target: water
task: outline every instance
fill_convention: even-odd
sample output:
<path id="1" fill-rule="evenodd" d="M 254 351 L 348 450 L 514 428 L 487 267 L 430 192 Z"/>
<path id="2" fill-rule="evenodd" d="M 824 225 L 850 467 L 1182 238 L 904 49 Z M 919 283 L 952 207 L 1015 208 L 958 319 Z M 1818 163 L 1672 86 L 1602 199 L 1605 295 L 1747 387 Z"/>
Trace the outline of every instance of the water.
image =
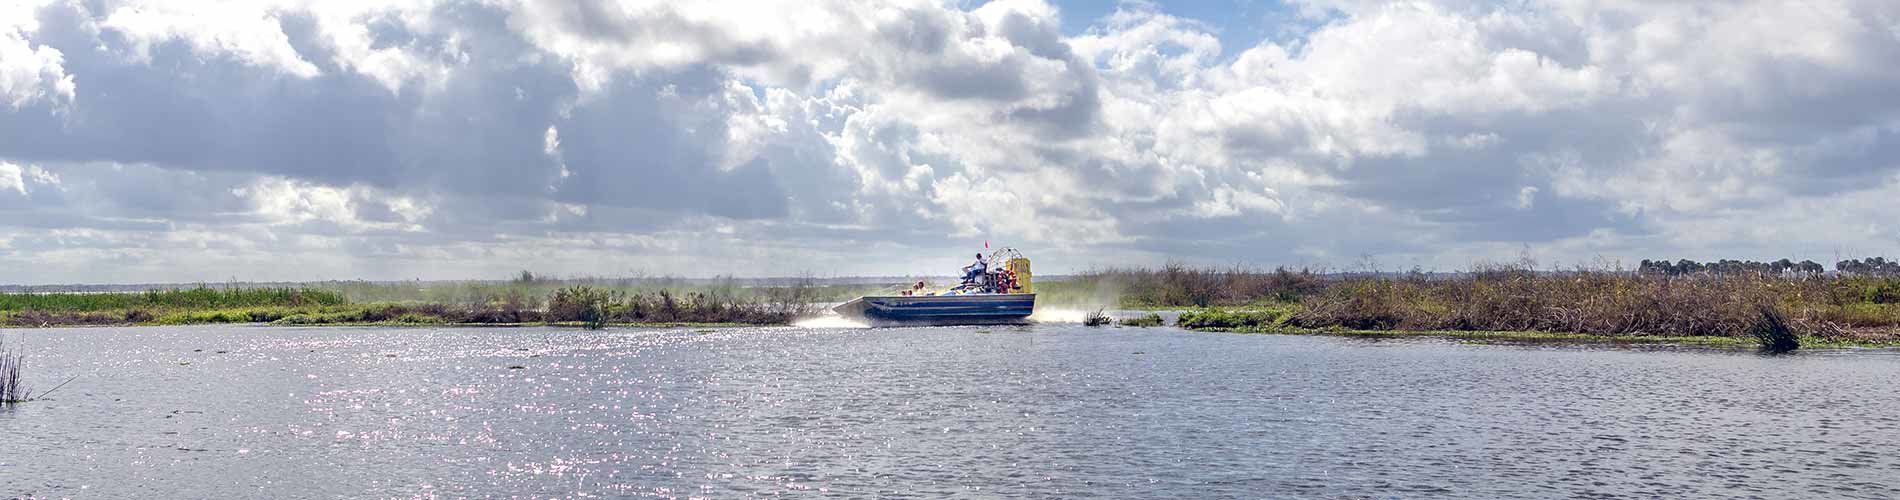
<path id="1" fill-rule="evenodd" d="M 1438 341 L 1373 341 L 1320 337 L 1206 334 L 1167 329 L 1100 329 L 1057 325 L 1026 328 L 620 330 L 196 327 L 64 329 L 5 332 L 28 343 L 31 382 L 43 388 L 74 374 L 80 377 L 49 399 L 0 410 L 0 494 L 87 497 L 737 496 L 940 497 L 1381 497 L 1722 496 L 1868 498 L 1899 496 L 1900 357 L 1886 351 L 1818 352 L 1775 358 L 1726 351 L 1475 345 Z"/>

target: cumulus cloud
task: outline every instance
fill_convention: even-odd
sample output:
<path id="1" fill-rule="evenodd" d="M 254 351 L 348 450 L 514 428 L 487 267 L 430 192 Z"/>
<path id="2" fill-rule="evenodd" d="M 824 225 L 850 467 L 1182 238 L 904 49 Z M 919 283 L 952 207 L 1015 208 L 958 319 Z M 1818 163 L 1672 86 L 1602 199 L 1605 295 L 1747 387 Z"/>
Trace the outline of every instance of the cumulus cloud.
<path id="1" fill-rule="evenodd" d="M 1393 264 L 1455 267 L 1533 247 L 1549 260 L 1672 256 L 1765 258 L 1801 252 L 1893 250 L 1900 233 L 1877 222 L 1884 193 L 1900 189 L 1900 66 L 1900 5 L 1878 0 L 1669 2 L 1581 0 L 1299 0 L 1286 7 L 1291 28 L 1257 29 L 1258 19 L 1185 19 L 1167 3 L 1126 1 L 1108 15 L 1078 23 L 1044 0 L 742 2 L 405 0 L 400 2 L 33 0 L 0 8 L 0 282 L 194 280 L 209 269 L 241 269 L 250 279 L 488 276 L 518 266 L 553 272 L 654 272 L 675 274 L 910 273 L 952 268 L 966 247 L 987 240 L 1032 249 L 1052 271 L 1177 259 L 1201 262 L 1344 264 L 1368 253 Z M 1839 248 L 1819 249 L 1758 226 L 1762 220 L 1824 228 Z M 1235 45 L 1234 32 L 1276 33 Z"/>
<path id="2" fill-rule="evenodd" d="M 70 101 L 75 93 L 75 80 L 65 70 L 63 53 L 57 49 L 31 41 L 38 32 L 38 23 L 32 14 L 41 2 L 23 0 L 0 7 L 0 99 L 16 110 L 28 104 L 42 101 L 57 104 Z"/>

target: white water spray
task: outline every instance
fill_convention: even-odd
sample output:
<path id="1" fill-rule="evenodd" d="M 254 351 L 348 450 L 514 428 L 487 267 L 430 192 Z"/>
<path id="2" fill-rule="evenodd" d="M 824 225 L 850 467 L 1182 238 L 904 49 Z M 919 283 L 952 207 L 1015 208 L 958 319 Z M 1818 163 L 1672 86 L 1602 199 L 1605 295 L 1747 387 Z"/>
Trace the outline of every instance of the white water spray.
<path id="1" fill-rule="evenodd" d="M 1032 322 L 1041 323 L 1082 323 L 1091 312 L 1077 309 L 1038 308 L 1029 318 Z"/>
<path id="2" fill-rule="evenodd" d="M 826 315 L 798 320 L 792 325 L 801 328 L 826 328 L 830 329 L 843 328 L 869 328 L 868 324 L 857 322 L 832 313 Z"/>

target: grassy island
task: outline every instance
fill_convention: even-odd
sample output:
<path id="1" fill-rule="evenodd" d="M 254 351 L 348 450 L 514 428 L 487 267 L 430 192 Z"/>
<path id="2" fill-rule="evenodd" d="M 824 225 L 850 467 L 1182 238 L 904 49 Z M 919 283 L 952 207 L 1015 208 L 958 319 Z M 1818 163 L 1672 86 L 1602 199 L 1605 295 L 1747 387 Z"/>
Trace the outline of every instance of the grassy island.
<path id="1" fill-rule="evenodd" d="M 1494 265 L 1460 273 L 1324 273 L 1307 270 L 1200 269 L 1181 266 L 1096 271 L 1040 286 L 1056 298 L 1111 297 L 1108 306 L 1129 309 L 1186 308 L 1176 325 L 1192 330 L 1355 335 L 1431 335 L 1476 338 L 1573 339 L 1656 341 L 1735 344 L 1892 346 L 1900 344 L 1900 276 L 1732 266 L 1736 272 L 1702 269 L 1686 272 L 1668 272 L 1589 269 L 1538 271 L 1527 265 Z"/>

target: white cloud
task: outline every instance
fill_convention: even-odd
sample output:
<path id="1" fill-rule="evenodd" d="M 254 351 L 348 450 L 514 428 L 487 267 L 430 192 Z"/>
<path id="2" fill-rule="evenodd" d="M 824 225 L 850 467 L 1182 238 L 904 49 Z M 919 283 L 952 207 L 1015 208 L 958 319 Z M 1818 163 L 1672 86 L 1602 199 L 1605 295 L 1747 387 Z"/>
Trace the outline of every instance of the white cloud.
<path id="1" fill-rule="evenodd" d="M 29 195 L 34 191 L 48 188 L 56 190 L 61 188 L 61 179 L 57 174 L 35 165 L 22 166 L 11 162 L 0 160 L 0 191 L 11 190 L 21 195 Z"/>
<path id="2" fill-rule="evenodd" d="M 261 178 L 243 187 L 234 188 L 230 193 L 251 203 L 251 214 L 272 225 L 315 223 L 332 224 L 352 232 L 378 231 L 421 231 L 422 227 L 417 224 L 428 217 L 434 209 L 428 203 L 406 196 L 392 195 L 362 186 L 348 187 L 327 186 L 281 178 Z"/>
<path id="3" fill-rule="evenodd" d="M 38 33 L 39 27 L 33 13 L 45 4 L 45 0 L 18 0 L 0 6 L 0 97 L 12 108 L 17 109 L 37 101 L 48 100 L 56 104 L 71 103 L 75 94 L 76 84 L 72 76 L 65 72 L 63 53 L 57 49 L 29 41 Z"/>
<path id="4" fill-rule="evenodd" d="M 290 75 L 307 78 L 318 75 L 319 69 L 292 48 L 282 28 L 280 15 L 267 4 L 248 2 L 169 2 L 143 2 L 119 6 L 111 10 L 98 26 L 124 34 L 132 44 L 132 56 L 142 61 L 150 61 L 152 46 L 174 40 L 184 41 L 199 52 L 229 54 L 252 66 L 274 68 Z"/>
<path id="5" fill-rule="evenodd" d="M 0 189 L 35 196 L 0 203 L 9 220 L 88 230 L 61 241 L 11 237 L 17 252 L 53 259 L 104 259 L 140 231 L 160 231 L 239 260 L 259 252 L 306 256 L 333 272 L 378 272 L 380 262 L 462 258 L 495 261 L 547 252 L 577 260 L 624 254 L 671 264 L 716 262 L 762 270 L 797 259 L 867 272 L 888 256 L 935 255 L 939 246 L 989 238 L 1070 257 L 1266 262 L 1374 254 L 1445 268 L 1516 251 L 1526 241 L 1562 255 L 1716 250 L 1687 242 L 1760 215 L 1801 212 L 1839 239 L 1872 249 L 1900 244 L 1891 228 L 1864 223 L 1900 168 L 1900 65 L 1900 4 L 1877 0 L 1666 2 L 1627 0 L 1543 0 L 1534 2 L 1313 0 L 1294 2 L 1311 26 L 1249 46 L 1221 46 L 1242 20 L 1177 18 L 1169 5 L 1131 2 L 1080 32 L 1061 33 L 1061 11 L 1041 0 L 959 3 L 924 0 L 487 2 L 121 0 L 87 5 L 42 0 L 0 6 L 0 159 Z M 20 166 L 107 163 L 175 173 L 176 196 L 129 196 L 97 171 Z M 1766 252 L 1804 250 L 1770 230 L 1725 235 L 1729 246 Z M 43 26 L 36 13 L 65 5 L 79 20 L 97 27 Z M 162 112 L 170 126 L 133 133 L 119 125 Z M 181 65 L 149 62 L 182 49 L 197 57 Z"/>
<path id="6" fill-rule="evenodd" d="M 6 162 L 0 162 L 0 190 L 12 189 L 22 195 L 27 194 L 25 182 L 22 175 L 23 170 L 20 166 Z"/>

